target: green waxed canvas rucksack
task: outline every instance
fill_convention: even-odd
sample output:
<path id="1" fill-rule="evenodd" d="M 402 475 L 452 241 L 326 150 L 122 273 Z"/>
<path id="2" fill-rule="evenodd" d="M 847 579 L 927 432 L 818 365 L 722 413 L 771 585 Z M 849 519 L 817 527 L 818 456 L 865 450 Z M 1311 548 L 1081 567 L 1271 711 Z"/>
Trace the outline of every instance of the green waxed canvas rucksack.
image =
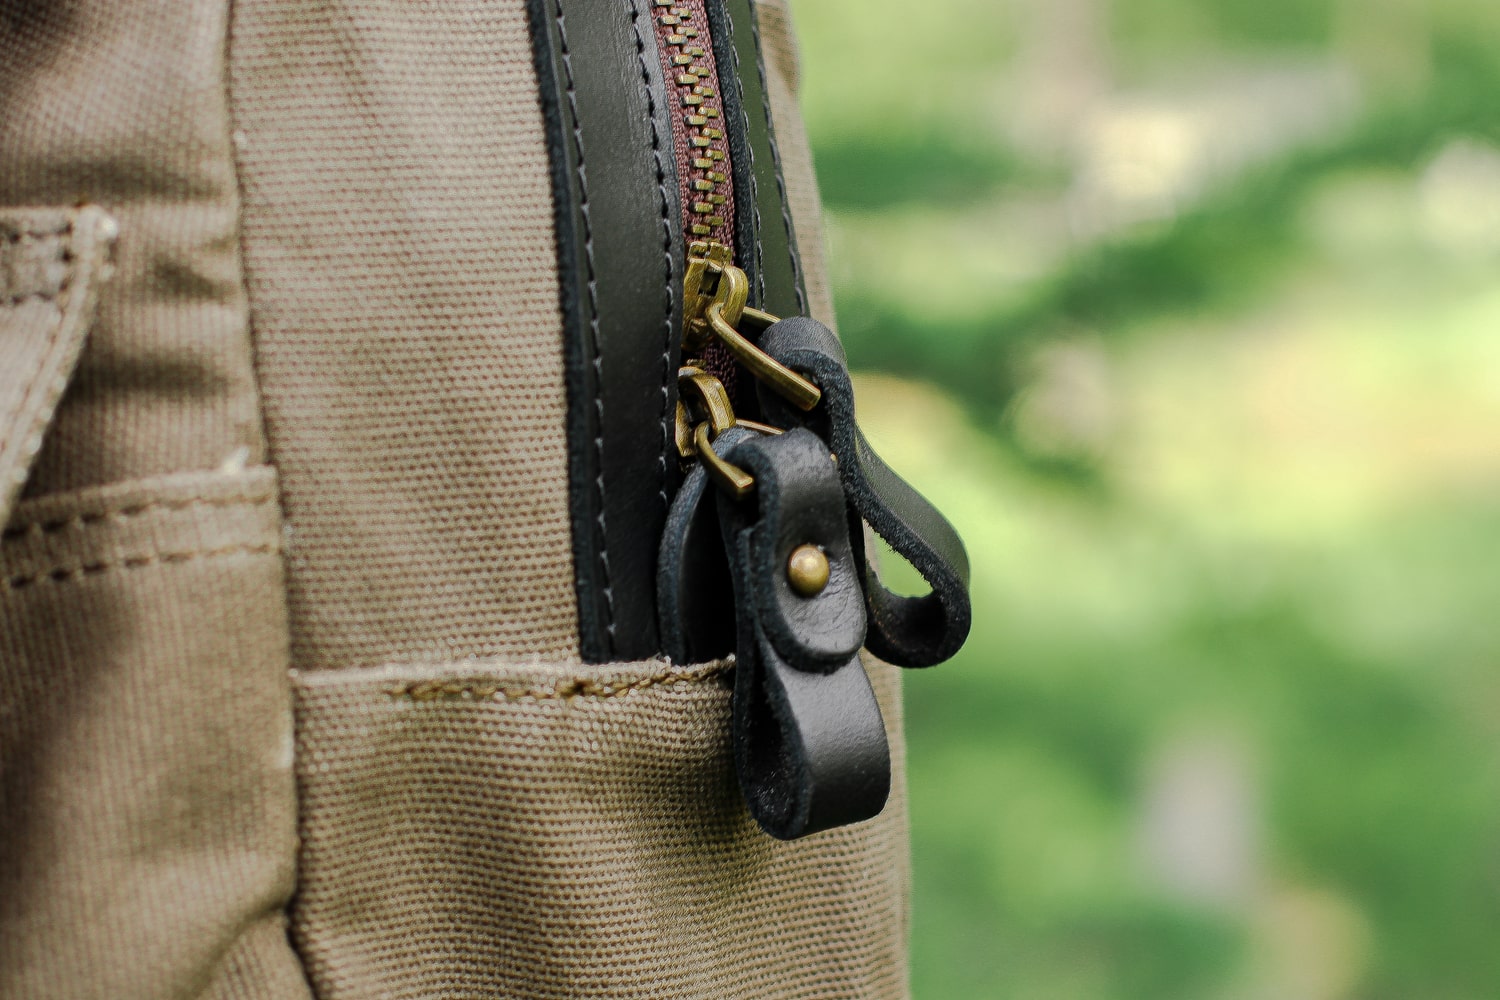
<path id="1" fill-rule="evenodd" d="M 898 669 L 949 657 L 968 631 L 967 564 L 951 527 L 875 457 L 858 431 L 823 268 L 817 192 L 795 102 L 797 67 L 786 9 L 774 0 L 514 0 L 505 2 L 0 0 L 0 775 L 0 997 L 904 997 L 907 863 Z M 866 526 L 914 564 L 934 590 L 919 600 L 889 594 L 868 564 Z"/>

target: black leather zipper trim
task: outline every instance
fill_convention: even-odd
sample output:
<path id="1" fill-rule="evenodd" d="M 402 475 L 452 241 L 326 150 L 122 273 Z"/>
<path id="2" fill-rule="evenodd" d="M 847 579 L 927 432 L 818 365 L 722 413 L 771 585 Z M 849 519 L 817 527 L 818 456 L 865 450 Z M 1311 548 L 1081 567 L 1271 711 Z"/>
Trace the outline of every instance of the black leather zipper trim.
<path id="1" fill-rule="evenodd" d="M 734 177 L 736 261 L 751 279 L 750 304 L 779 316 L 802 315 L 807 313 L 805 285 L 774 132 L 754 0 L 706 0 L 716 60 L 720 69 L 726 126 Z"/>
<path id="2" fill-rule="evenodd" d="M 581 656 L 589 662 L 642 659 L 659 651 L 654 592 L 657 544 L 679 476 L 671 438 L 682 318 L 680 292 L 686 250 L 682 237 L 667 95 L 652 34 L 649 0 L 527 0 L 539 88 L 552 169 L 566 384 L 571 509 Z"/>

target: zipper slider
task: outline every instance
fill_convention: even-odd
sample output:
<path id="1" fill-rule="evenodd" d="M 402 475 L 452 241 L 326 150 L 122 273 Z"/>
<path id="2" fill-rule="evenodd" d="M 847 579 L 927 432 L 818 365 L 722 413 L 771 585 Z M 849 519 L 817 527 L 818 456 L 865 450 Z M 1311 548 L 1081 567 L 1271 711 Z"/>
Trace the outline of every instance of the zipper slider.
<path id="1" fill-rule="evenodd" d="M 684 277 L 684 357 L 699 355 L 715 338 L 764 385 L 802 412 L 812 410 L 822 397 L 819 387 L 766 354 L 740 333 L 735 326 L 747 320 L 765 328 L 778 321 L 777 317 L 746 306 L 749 284 L 747 273 L 733 264 L 731 248 L 715 241 L 694 241 L 690 246 Z M 749 426 L 763 433 L 778 434 L 781 429 L 737 419 L 726 389 L 698 360 L 687 360 L 679 371 L 680 398 L 677 404 L 675 438 L 679 456 L 700 459 L 716 482 L 738 500 L 746 497 L 755 484 L 752 475 L 721 458 L 711 443 L 732 426 Z"/>
<path id="2" fill-rule="evenodd" d="M 742 469 L 720 458 L 712 443 L 714 439 L 742 422 L 736 415 L 724 386 L 719 380 L 696 366 L 688 365 L 679 369 L 678 380 L 680 397 L 677 405 L 675 438 L 679 455 L 685 459 L 698 458 L 714 481 L 738 500 L 749 494 L 754 484 L 753 477 Z M 690 398 L 702 418 L 694 427 L 685 398 Z"/>
<path id="3" fill-rule="evenodd" d="M 714 0 L 653 0 L 664 76 L 676 84 L 673 128 L 686 255 L 683 268 L 681 349 L 674 437 L 685 475 L 667 514 L 656 566 L 659 625 L 664 654 L 682 663 L 734 653 L 733 742 L 736 770 L 751 813 L 768 833 L 785 840 L 871 817 L 881 810 L 889 789 L 890 757 L 880 708 L 857 651 L 867 636 L 914 628 L 925 636 L 926 607 L 893 606 L 866 564 L 860 515 L 870 512 L 879 526 L 898 521 L 898 552 L 917 551 L 904 541 L 926 523 L 906 526 L 901 513 L 922 508 L 897 495 L 894 512 L 885 508 L 896 477 L 861 450 L 842 447 L 853 425 L 846 370 L 806 364 L 805 326 L 824 329 L 804 316 L 785 320 L 750 305 L 750 278 L 735 262 L 734 246 L 755 247 L 755 269 L 762 268 L 753 161 L 741 164 L 751 197 L 738 207 L 725 127 L 731 120 L 746 127 L 740 146 L 750 157 L 749 117 L 718 97 L 744 93 L 741 82 L 717 77 L 727 54 L 740 64 L 732 37 L 708 37 L 727 12 Z M 790 275 L 770 264 L 771 282 L 800 281 L 794 259 Z M 755 226 L 741 234 L 742 210 L 756 215 Z M 765 423 L 736 415 L 736 405 Z"/>
<path id="4" fill-rule="evenodd" d="M 698 354 L 708 342 L 711 329 L 706 310 L 715 302 L 721 305 L 720 315 L 731 327 L 739 323 L 747 303 L 749 285 L 747 273 L 733 265 L 731 248 L 723 244 L 711 241 L 693 241 L 689 247 L 684 277 L 683 348 L 686 355 Z"/>
<path id="5" fill-rule="evenodd" d="M 758 348 L 736 328 L 742 322 L 750 322 L 763 329 L 778 321 L 778 317 L 746 306 L 749 284 L 746 272 L 732 264 L 732 250 L 718 242 L 696 241 L 690 244 L 684 281 L 684 323 L 683 346 L 685 356 L 699 353 L 712 337 L 716 337 L 756 378 L 802 411 L 811 411 L 821 399 L 821 390 L 810 381 L 775 360 Z"/>

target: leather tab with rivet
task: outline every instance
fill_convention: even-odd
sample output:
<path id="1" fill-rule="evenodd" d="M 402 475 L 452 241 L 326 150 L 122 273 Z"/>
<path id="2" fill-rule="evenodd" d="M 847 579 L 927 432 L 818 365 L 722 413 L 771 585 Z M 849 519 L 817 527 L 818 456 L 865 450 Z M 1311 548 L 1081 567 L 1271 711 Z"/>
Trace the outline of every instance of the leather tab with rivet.
<path id="1" fill-rule="evenodd" d="M 734 742 L 737 773 L 753 816 L 772 837 L 791 839 L 876 816 L 884 806 L 890 788 L 890 755 L 881 711 L 859 656 L 866 625 L 861 582 L 849 536 L 845 500 L 835 463 L 825 444 L 809 430 L 799 429 L 775 436 L 745 436 L 725 445 L 728 459 L 753 474 L 756 488 L 738 503 L 719 492 L 716 501 L 738 610 L 734 707 Z M 793 554 L 809 546 L 827 560 L 827 580 L 818 588 L 799 586 L 791 564 Z"/>
<path id="2" fill-rule="evenodd" d="M 890 469 L 867 442 L 855 421 L 853 392 L 842 347 L 830 329 L 808 317 L 789 317 L 772 324 L 761 335 L 758 347 L 780 363 L 812 379 L 823 392 L 818 408 L 809 413 L 788 404 L 775 393 L 760 386 L 759 399 L 767 420 L 783 427 L 806 427 L 818 433 L 837 456 L 838 472 L 850 505 L 853 541 L 869 614 L 868 649 L 881 659 L 903 667 L 924 667 L 942 662 L 958 651 L 967 636 L 972 618 L 968 589 L 969 565 L 963 543 L 948 521 L 925 498 Z M 933 592 L 919 597 L 900 596 L 885 588 L 865 555 L 860 519 L 924 576 Z"/>

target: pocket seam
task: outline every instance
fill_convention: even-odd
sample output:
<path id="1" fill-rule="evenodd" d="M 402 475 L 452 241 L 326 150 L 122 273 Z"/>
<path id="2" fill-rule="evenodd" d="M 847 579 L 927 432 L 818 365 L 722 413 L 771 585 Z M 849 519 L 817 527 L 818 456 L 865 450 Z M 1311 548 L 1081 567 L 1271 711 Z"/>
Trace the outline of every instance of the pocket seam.
<path id="1" fill-rule="evenodd" d="M 668 668 L 657 672 L 622 678 L 615 681 L 584 676 L 564 677 L 551 684 L 511 684 L 492 678 L 432 678 L 389 685 L 383 689 L 390 699 L 415 702 L 438 701 L 494 701 L 604 699 L 621 696 L 659 686 L 700 683 L 719 678 L 734 667 L 733 659 L 712 661 L 695 667 Z"/>
<path id="2" fill-rule="evenodd" d="M 51 242 L 50 254 L 45 250 L 37 252 L 30 248 L 12 251 L 18 256 L 26 252 L 33 260 L 42 260 L 48 263 L 67 265 L 71 263 L 71 254 L 65 238 L 72 235 L 73 223 L 71 219 L 48 228 L 18 226 L 6 234 L 8 244 L 17 248 L 23 239 Z M 55 300 L 68 291 L 72 278 L 72 267 L 67 267 L 54 286 L 19 289 L 21 284 L 10 276 L 6 277 L 4 290 L 0 290 L 0 304 L 12 308 L 33 298 L 45 301 Z M 13 266 L 6 271 L 16 270 Z"/>
<path id="3" fill-rule="evenodd" d="M 274 474 L 268 466 L 233 474 L 194 473 L 123 482 L 23 501 L 12 523 L 0 533 L 0 592 L 25 590 L 35 584 L 74 582 L 110 573 L 242 555 L 279 555 L 283 548 Z"/>
<path id="4" fill-rule="evenodd" d="M 67 517 L 14 522 L 0 533 L 0 541 L 9 542 L 23 537 L 55 534 L 70 528 L 85 530 L 118 521 L 160 511 L 174 512 L 196 507 L 262 506 L 275 501 L 274 495 L 260 496 L 199 497 L 176 500 L 156 500 L 124 505 Z"/>
<path id="5" fill-rule="evenodd" d="M 241 555 L 273 555 L 279 553 L 279 545 L 271 543 L 257 545 L 245 543 L 213 549 L 178 552 L 157 553 L 152 555 L 127 557 L 113 562 L 93 562 L 70 565 L 64 564 L 26 574 L 17 575 L 6 580 L 6 588 L 19 591 L 39 582 L 67 583 L 107 573 L 174 564 L 196 560 Z"/>

